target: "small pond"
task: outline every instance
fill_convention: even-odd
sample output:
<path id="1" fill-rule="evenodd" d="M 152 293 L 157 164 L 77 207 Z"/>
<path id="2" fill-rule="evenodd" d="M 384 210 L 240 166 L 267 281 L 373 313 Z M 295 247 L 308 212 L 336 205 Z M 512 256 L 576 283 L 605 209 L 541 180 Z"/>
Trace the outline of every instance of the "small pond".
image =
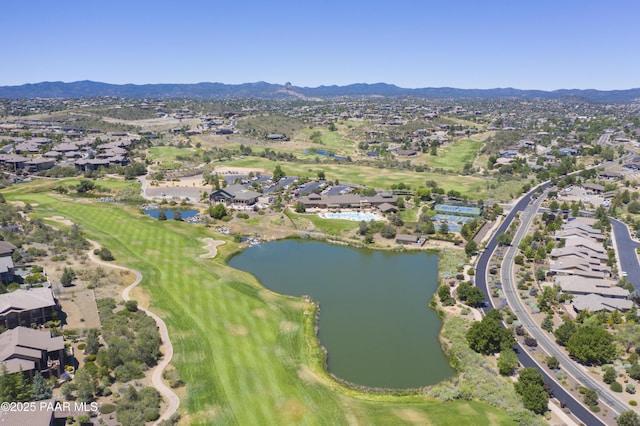
<path id="1" fill-rule="evenodd" d="M 396 253 L 355 249 L 318 242 L 308 242 L 296 240 L 282 240 L 248 248 L 229 261 L 230 266 L 250 272 L 256 276 L 264 286 L 279 293 L 298 296 L 309 295 L 320 304 L 319 331 L 320 342 L 328 351 L 328 370 L 340 378 L 359 385 L 386 388 L 414 388 L 434 384 L 455 374 L 441 348 L 438 337 L 442 324 L 435 311 L 427 306 L 437 286 L 437 256 L 423 253 Z"/>

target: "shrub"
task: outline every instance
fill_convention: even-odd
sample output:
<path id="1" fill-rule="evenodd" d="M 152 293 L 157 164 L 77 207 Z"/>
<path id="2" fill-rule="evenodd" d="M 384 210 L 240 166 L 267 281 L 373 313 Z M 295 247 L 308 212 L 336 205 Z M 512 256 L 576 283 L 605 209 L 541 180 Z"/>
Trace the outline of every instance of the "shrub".
<path id="1" fill-rule="evenodd" d="M 551 369 L 558 369 L 560 365 L 560 363 L 555 356 L 551 356 L 547 358 L 547 366 Z"/>
<path id="2" fill-rule="evenodd" d="M 102 405 L 101 405 L 99 409 L 100 413 L 104 415 L 110 414 L 114 412 L 116 410 L 116 406 L 113 404 L 106 403 Z"/>
<path id="3" fill-rule="evenodd" d="M 605 367 L 604 372 L 603 381 L 608 384 L 613 384 L 611 383 L 615 382 L 617 376 L 616 372 L 614 368 L 610 366 L 606 366 L 608 367 Z"/>
<path id="4" fill-rule="evenodd" d="M 524 339 L 525 346 L 526 345 L 530 347 L 537 347 L 538 344 L 536 339 L 532 337 L 528 336 Z"/>
<path id="5" fill-rule="evenodd" d="M 637 401 L 633 400 L 630 400 L 629 403 L 629 405 L 633 406 L 637 406 L 637 404 L 638 406 Z"/>
<path id="6" fill-rule="evenodd" d="M 629 382 L 626 386 L 625 391 L 630 394 L 635 394 L 636 392 L 636 388 L 634 384 L 630 383 Z"/>
<path id="7" fill-rule="evenodd" d="M 622 392 L 623 389 L 622 386 L 619 382 L 615 381 L 610 384 L 610 389 L 615 392 Z"/>
<path id="8" fill-rule="evenodd" d="M 78 350 L 83 351 L 85 349 L 86 345 L 85 343 L 81 343 L 79 344 L 78 345 Z"/>

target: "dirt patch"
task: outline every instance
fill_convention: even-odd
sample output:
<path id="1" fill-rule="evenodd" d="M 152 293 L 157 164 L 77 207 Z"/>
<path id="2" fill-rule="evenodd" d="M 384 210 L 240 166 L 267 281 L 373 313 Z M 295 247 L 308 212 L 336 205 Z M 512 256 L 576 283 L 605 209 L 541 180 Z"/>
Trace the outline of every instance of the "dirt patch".
<path id="1" fill-rule="evenodd" d="M 308 366 L 304 365 L 298 370 L 298 377 L 305 382 L 311 384 L 318 384 L 322 382 L 320 380 L 316 375 Z"/>
<path id="2" fill-rule="evenodd" d="M 257 317 L 264 319 L 268 318 L 268 314 L 266 310 L 261 308 L 258 308 L 251 311 L 251 313 Z"/>
<path id="3" fill-rule="evenodd" d="M 200 258 L 207 259 L 214 258 L 217 254 L 217 246 L 225 244 L 225 241 L 221 240 L 215 240 L 211 238 L 203 238 L 202 240 L 206 245 L 202 248 L 208 252 L 199 256 Z"/>
<path id="4" fill-rule="evenodd" d="M 45 220 L 49 220 L 57 222 L 63 224 L 67 226 L 72 226 L 73 224 L 73 222 L 72 221 L 61 216 L 54 216 L 50 217 L 44 218 Z"/>
<path id="5" fill-rule="evenodd" d="M 299 324 L 285 320 L 280 323 L 280 331 L 285 333 L 289 333 L 297 331 L 299 328 Z"/>
<path id="6" fill-rule="evenodd" d="M 144 291 L 139 287 L 135 287 L 130 293 L 131 298 L 137 301 L 138 302 L 138 306 L 143 308 L 145 309 L 149 309 L 150 303 L 150 297 L 148 293 Z"/>
<path id="7" fill-rule="evenodd" d="M 428 416 L 422 412 L 418 411 L 418 410 L 406 408 L 407 409 L 395 410 L 394 409 L 393 413 L 402 419 L 406 421 L 414 424 L 425 425 L 430 425 L 432 424 Z"/>
<path id="8" fill-rule="evenodd" d="M 289 421 L 298 422 L 304 419 L 305 410 L 305 406 L 299 400 L 292 398 L 288 398 L 282 403 L 281 407 L 278 407 L 281 411 L 284 417 Z"/>
<path id="9" fill-rule="evenodd" d="M 232 324 L 227 326 L 228 329 L 230 334 L 236 336 L 244 336 L 248 335 L 249 331 L 248 330 L 245 326 Z"/>
<path id="10" fill-rule="evenodd" d="M 66 328 L 75 329 L 88 329 L 101 327 L 94 291 L 88 289 L 76 290 L 78 291 L 71 290 L 58 297 L 62 310 L 66 315 Z"/>

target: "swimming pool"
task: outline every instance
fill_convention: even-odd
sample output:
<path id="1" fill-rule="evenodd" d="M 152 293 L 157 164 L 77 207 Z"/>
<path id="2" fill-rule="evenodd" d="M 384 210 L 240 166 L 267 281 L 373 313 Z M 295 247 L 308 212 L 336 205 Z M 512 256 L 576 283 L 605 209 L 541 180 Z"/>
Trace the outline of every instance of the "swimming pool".
<path id="1" fill-rule="evenodd" d="M 382 220 L 384 218 L 378 214 L 374 213 L 352 212 L 340 212 L 336 213 L 324 213 L 319 216 L 329 219 L 342 219 L 356 221 Z"/>

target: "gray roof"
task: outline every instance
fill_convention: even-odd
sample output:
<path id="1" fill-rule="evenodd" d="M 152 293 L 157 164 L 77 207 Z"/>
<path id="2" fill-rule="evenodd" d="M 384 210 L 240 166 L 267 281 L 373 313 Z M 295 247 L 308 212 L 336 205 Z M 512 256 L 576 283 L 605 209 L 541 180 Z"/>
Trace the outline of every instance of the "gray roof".
<path id="1" fill-rule="evenodd" d="M 233 184 L 221 189 L 231 195 L 234 199 L 239 200 L 250 200 L 256 198 L 262 194 L 255 191 L 250 190 L 239 184 Z"/>
<path id="2" fill-rule="evenodd" d="M 5 314 L 8 312 L 14 311 L 18 312 L 56 306 L 53 294 L 50 288 L 41 287 L 27 290 L 19 289 L 13 292 L 0 295 L 0 314 Z"/>
<path id="3" fill-rule="evenodd" d="M 0 257 L 0 274 L 8 272 L 12 269 L 14 268 L 14 266 L 13 261 L 11 257 L 6 256 L 4 257 Z"/>
<path id="4" fill-rule="evenodd" d="M 564 292 L 575 294 L 595 294 L 607 297 L 621 298 L 624 299 L 629 295 L 629 291 L 623 288 L 615 286 L 612 281 L 608 281 L 603 279 L 590 279 L 585 277 L 575 276 L 556 276 L 556 282 Z"/>
<path id="5" fill-rule="evenodd" d="M 0 425 L 22 425 L 45 426 L 53 425 L 55 411 L 50 409 L 37 409 L 32 411 L 27 410 L 21 411 L 0 411 Z M 53 400 L 47 400 L 45 401 L 38 401 L 36 407 L 40 407 L 40 403 L 52 403 Z"/>
<path id="6" fill-rule="evenodd" d="M 49 331 L 42 331 L 20 326 L 0 334 L 0 362 L 6 362 L 12 359 L 22 359 L 27 361 L 34 360 L 38 360 L 42 358 L 42 352 L 48 353 L 63 350 L 65 346 L 63 336 L 52 337 Z M 11 366 L 13 369 L 18 363 L 14 362 L 4 365 Z"/>
<path id="7" fill-rule="evenodd" d="M 0 241 L 0 256 L 11 256 L 16 248 L 14 245 L 6 241 Z"/>
<path id="8" fill-rule="evenodd" d="M 580 311 L 587 310 L 591 312 L 596 312 L 604 310 L 610 311 L 617 310 L 627 310 L 632 308 L 634 302 L 630 300 L 604 297 L 594 294 L 587 295 L 574 297 L 572 301 L 575 310 Z"/>

